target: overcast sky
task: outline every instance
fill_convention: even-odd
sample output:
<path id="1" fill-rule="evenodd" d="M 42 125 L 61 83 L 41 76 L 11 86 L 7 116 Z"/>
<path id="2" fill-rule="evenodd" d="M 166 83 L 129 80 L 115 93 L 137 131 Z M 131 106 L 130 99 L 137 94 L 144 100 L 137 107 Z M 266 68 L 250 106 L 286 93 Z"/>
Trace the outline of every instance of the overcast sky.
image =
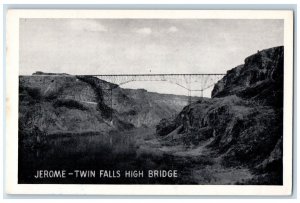
<path id="1" fill-rule="evenodd" d="M 228 70 L 242 63 L 246 57 L 263 49 L 283 45 L 283 20 L 229 20 L 173 19 L 68 19 L 21 19 L 20 24 L 20 74 L 31 74 L 36 71 L 76 74 L 103 74 L 158 73 L 224 73 Z"/>

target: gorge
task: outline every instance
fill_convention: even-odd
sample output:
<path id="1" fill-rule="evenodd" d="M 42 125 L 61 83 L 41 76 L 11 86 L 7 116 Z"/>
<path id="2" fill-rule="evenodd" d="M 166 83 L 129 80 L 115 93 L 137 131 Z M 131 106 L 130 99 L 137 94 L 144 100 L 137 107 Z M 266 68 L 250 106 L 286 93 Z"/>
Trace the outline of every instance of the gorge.
<path id="1" fill-rule="evenodd" d="M 142 89 L 125 89 L 91 76 L 74 76 L 66 74 L 52 74 L 38 72 L 31 76 L 20 76 L 19 81 L 19 172 L 19 183 L 63 183 L 86 184 L 230 184 L 257 184 L 282 185 L 283 101 L 283 61 L 284 47 L 275 47 L 260 51 L 246 58 L 244 64 L 229 70 L 225 76 L 215 84 L 210 98 L 193 98 L 194 102 L 188 105 L 186 96 L 153 93 Z M 74 168 L 84 170 L 177 170 L 179 176 L 165 179 L 149 179 L 145 177 L 137 179 L 77 179 L 73 177 L 61 179 L 34 180 L 33 175 L 37 169 L 50 170 L 74 170 Z M 112 105 L 107 102 L 109 92 L 104 91 L 114 86 Z"/>

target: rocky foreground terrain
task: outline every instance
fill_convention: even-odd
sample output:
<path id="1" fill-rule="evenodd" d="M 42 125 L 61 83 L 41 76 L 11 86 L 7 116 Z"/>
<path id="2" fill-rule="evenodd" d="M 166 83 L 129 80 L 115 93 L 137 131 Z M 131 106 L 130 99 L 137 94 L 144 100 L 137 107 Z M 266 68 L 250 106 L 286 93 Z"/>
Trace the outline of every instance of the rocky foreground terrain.
<path id="1" fill-rule="evenodd" d="M 187 97 L 183 96 L 158 94 L 140 90 L 123 89 L 115 85 L 98 79 L 94 77 L 80 76 L 72 76 L 65 74 L 55 76 L 38 72 L 32 76 L 20 76 L 19 127 L 19 183 L 118 183 L 139 184 L 144 183 L 175 184 L 282 184 L 283 76 L 283 47 L 269 48 L 246 58 L 244 64 L 230 70 L 215 86 L 212 92 L 212 98 L 193 98 L 197 101 L 187 106 Z M 178 169 L 180 178 L 174 179 L 162 179 L 74 180 L 44 180 L 40 182 L 32 178 L 32 172 L 38 168 L 60 169 L 64 168 L 127 169 Z M 106 90 L 114 87 L 113 93 Z"/>

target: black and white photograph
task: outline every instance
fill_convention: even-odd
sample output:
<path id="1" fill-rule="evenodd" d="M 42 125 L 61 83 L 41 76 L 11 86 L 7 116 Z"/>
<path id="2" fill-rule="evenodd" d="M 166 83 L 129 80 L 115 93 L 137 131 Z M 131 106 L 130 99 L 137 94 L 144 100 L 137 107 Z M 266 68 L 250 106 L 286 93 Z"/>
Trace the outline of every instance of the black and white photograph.
<path id="1" fill-rule="evenodd" d="M 101 17 L 61 16 L 30 17 L 22 16 L 18 18 L 18 48 L 17 93 L 15 127 L 17 144 L 16 149 L 17 175 L 17 186 L 35 185 L 39 187 L 45 185 L 117 185 L 179 185 L 207 186 L 211 185 L 262 186 L 283 186 L 290 183 L 284 174 L 289 172 L 290 149 L 284 143 L 289 143 L 292 135 L 284 132 L 286 127 L 291 129 L 284 119 L 290 119 L 291 114 L 289 105 L 292 77 L 292 64 L 288 64 L 292 51 L 287 37 L 292 37 L 292 31 L 287 32 L 293 14 L 287 11 L 274 12 L 272 17 L 258 17 L 253 13 L 246 18 L 214 17 L 185 17 L 169 11 L 162 15 L 138 15 L 115 17 L 102 13 Z"/>

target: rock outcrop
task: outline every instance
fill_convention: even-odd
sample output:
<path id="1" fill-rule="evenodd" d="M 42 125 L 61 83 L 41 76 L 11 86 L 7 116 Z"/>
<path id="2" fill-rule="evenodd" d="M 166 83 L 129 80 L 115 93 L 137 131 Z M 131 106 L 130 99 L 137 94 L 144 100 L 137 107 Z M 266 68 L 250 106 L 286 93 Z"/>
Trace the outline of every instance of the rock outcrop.
<path id="1" fill-rule="evenodd" d="M 205 140 L 212 140 L 208 146 L 216 156 L 221 157 L 223 165 L 231 166 L 246 165 L 258 174 L 257 177 L 263 176 L 264 180 L 256 181 L 262 184 L 282 184 L 282 144 L 283 122 L 283 47 L 277 47 L 261 51 L 245 59 L 245 64 L 228 71 L 226 75 L 215 86 L 212 92 L 212 99 L 202 99 L 184 108 L 174 120 L 162 120 L 157 126 L 157 134 L 161 136 L 167 136 L 171 134 L 182 141 L 189 145 L 197 145 Z M 251 183 L 255 185 L 255 180 Z"/>
<path id="2" fill-rule="evenodd" d="M 272 105 L 278 107 L 282 107 L 283 87 L 283 75 L 284 67 L 283 69 L 284 59 L 284 47 L 276 47 L 260 51 L 254 55 L 250 56 L 245 59 L 245 64 L 237 67 L 228 71 L 225 77 L 218 82 L 215 86 L 212 92 L 212 97 L 222 97 L 230 95 L 236 95 L 242 98 L 247 99 L 253 99 L 258 100 L 262 102 L 267 105 Z"/>

